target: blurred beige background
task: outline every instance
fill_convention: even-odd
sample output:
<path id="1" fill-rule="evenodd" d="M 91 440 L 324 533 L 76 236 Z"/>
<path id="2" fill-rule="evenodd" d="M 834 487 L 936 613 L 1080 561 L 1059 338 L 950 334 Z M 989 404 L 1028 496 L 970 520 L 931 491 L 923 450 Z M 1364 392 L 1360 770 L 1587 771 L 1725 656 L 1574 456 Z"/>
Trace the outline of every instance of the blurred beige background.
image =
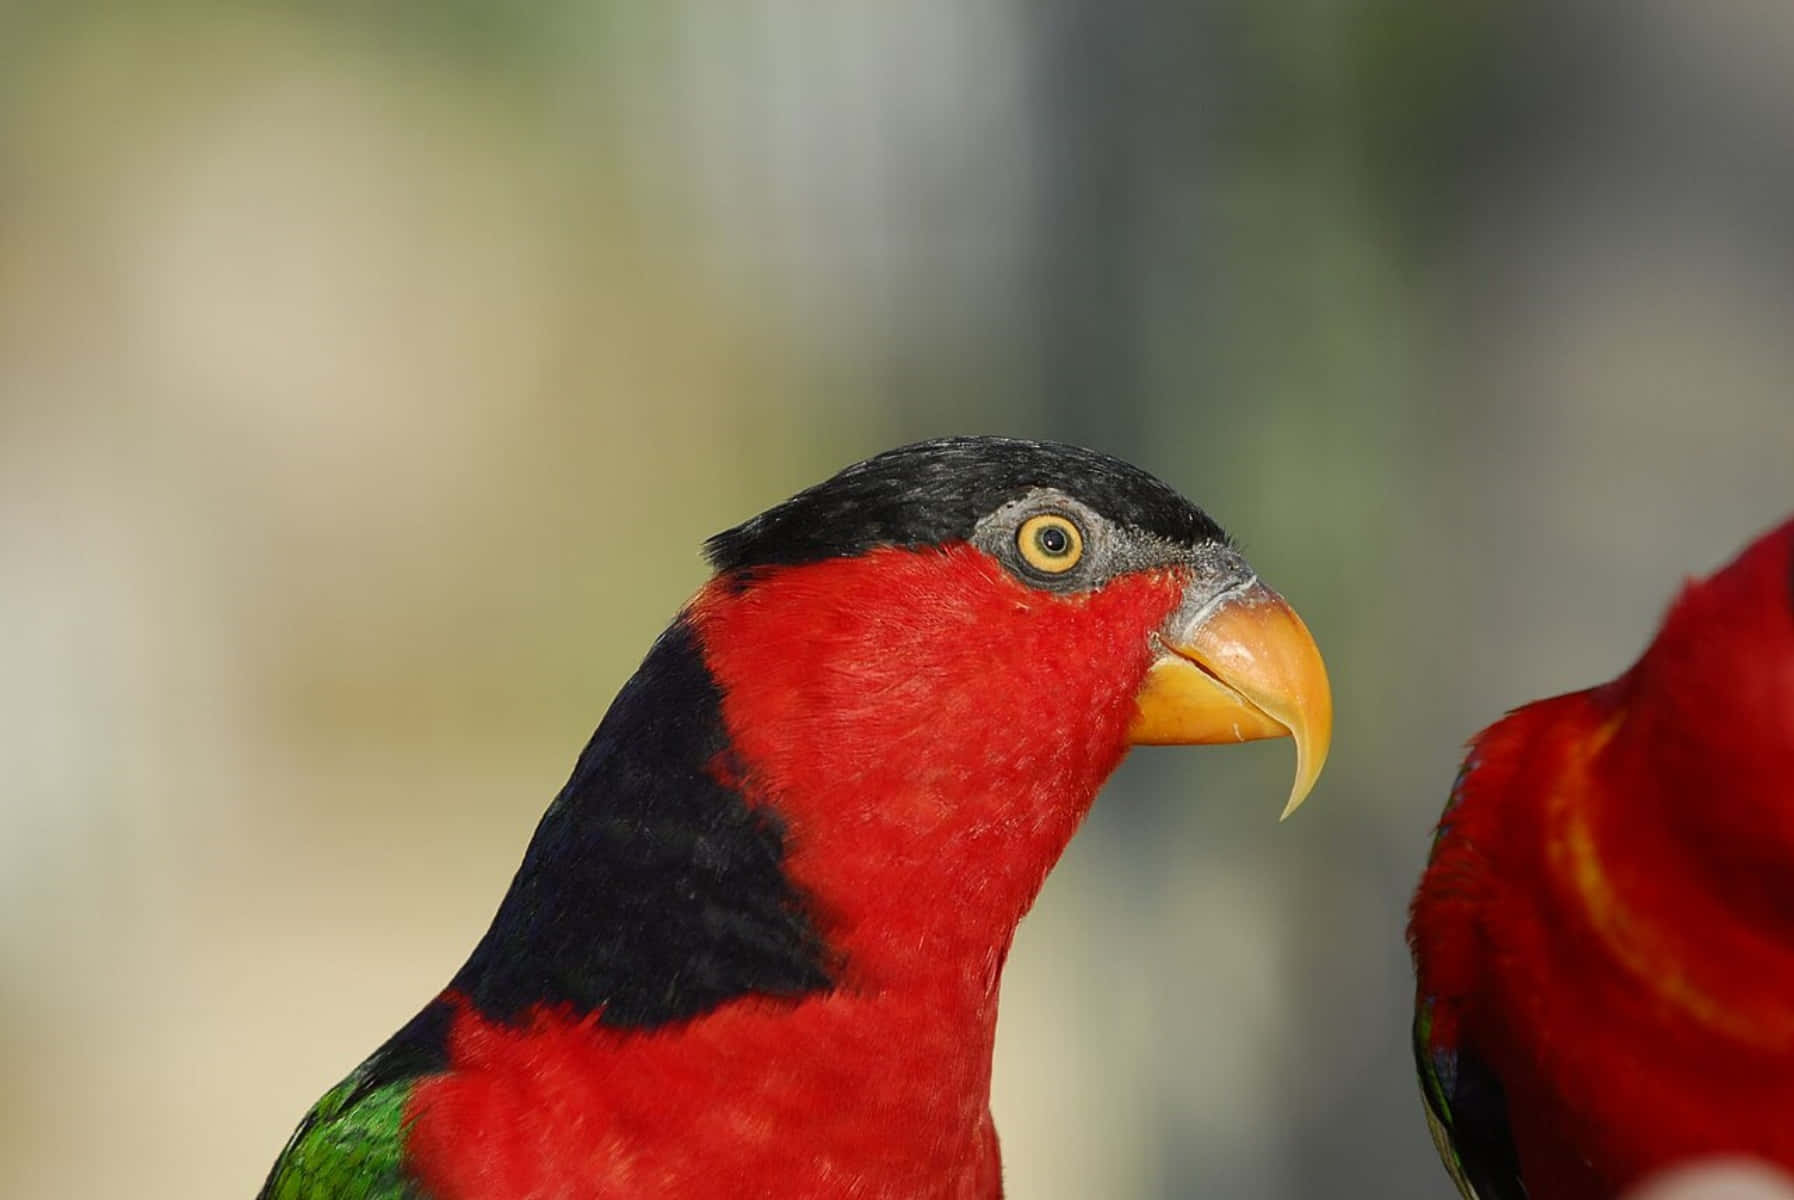
<path id="1" fill-rule="evenodd" d="M 133 5 L 0 3 L 0 1086 L 0 1195 L 247 1197 L 305 1107 L 447 980 L 486 923 L 537 819 L 621 680 L 701 575 L 700 539 L 859 457 L 922 435 L 988 431 L 1079 440 L 1138 460 L 1211 509 L 1304 614 L 1330 658 L 1339 713 L 1334 762 L 1307 809 L 1279 828 L 1288 746 L 1138 754 L 1118 776 L 1022 930 L 1006 983 L 995 1098 L 1015 1197 L 1446 1197 L 1409 1075 L 1403 910 L 1463 738 L 1519 701 L 1611 677 L 1636 653 L 1682 574 L 1710 569 L 1794 503 L 1794 9 L 1784 3 L 1323 4 L 760 0 L 750 5 L 246 0 Z"/>

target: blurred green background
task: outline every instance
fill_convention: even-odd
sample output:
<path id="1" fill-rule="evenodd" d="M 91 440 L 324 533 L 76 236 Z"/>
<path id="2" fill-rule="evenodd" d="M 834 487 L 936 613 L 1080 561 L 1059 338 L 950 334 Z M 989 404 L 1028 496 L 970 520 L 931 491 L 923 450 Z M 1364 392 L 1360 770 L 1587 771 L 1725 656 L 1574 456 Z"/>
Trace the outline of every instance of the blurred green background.
<path id="1" fill-rule="evenodd" d="M 1339 712 L 1334 760 L 1308 808 L 1280 828 L 1289 746 L 1139 753 L 1121 771 L 1023 927 L 1006 981 L 995 1097 L 1014 1197 L 1445 1197 L 1409 1070 L 1403 911 L 1463 739 L 1514 703 L 1613 676 L 1636 653 L 1682 574 L 1709 569 L 1794 506 L 1794 18 L 1788 3 L 1123 0 L 501 4 L 491 0 L 125 4 L 0 2 L 0 1127 L 0 1193 L 10 1196 L 248 1197 L 303 1109 L 447 980 L 486 923 L 538 817 L 622 679 L 701 575 L 699 540 L 855 459 L 919 436 L 982 431 L 1077 440 L 1137 460 L 1213 511 L 1304 614 L 1330 660 Z"/>

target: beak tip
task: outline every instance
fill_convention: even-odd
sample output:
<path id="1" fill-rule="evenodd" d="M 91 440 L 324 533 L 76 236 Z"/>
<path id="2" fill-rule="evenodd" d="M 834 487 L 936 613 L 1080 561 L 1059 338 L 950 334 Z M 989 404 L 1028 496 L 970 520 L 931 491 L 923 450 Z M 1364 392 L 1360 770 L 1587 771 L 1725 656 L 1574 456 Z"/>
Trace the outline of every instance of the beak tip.
<path id="1" fill-rule="evenodd" d="M 1290 731 L 1297 747 L 1297 766 L 1296 775 L 1289 798 L 1278 819 L 1280 823 L 1288 819 L 1306 800 L 1312 793 L 1322 772 L 1330 745 L 1330 704 L 1318 728 L 1312 722 Z"/>

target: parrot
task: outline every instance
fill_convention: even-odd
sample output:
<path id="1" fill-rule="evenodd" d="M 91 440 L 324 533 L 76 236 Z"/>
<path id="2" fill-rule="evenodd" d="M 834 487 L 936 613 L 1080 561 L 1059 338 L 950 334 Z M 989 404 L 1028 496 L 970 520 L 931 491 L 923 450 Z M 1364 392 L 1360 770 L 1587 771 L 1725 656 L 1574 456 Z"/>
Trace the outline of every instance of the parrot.
<path id="1" fill-rule="evenodd" d="M 1333 703 L 1322 658 L 1301 617 L 1257 575 L 1214 519 L 1153 476 L 1119 459 L 1065 444 L 959 436 L 900 447 L 851 466 L 705 543 L 712 575 L 671 622 L 621 689 L 540 822 L 490 926 L 445 988 L 305 1114 L 266 1178 L 260 1200 L 499 1200 L 664 1197 L 994 1198 L 1003 1191 L 989 1099 L 1000 977 L 1015 930 L 1106 779 L 1132 747 L 1292 738 L 1297 767 L 1285 817 L 1312 791 L 1329 749 Z"/>
<path id="2" fill-rule="evenodd" d="M 1716 573 L 1685 583 L 1641 657 L 1612 683 L 1523 706 L 1471 739 L 1410 908 L 1409 935 L 1417 984 L 1412 1040 L 1428 1122 L 1441 1157 L 1461 1196 L 1478 1200 L 1598 1200 L 1623 1194 L 1668 1167 L 1723 1155 L 1794 1168 L 1794 519 L 1762 535 Z"/>

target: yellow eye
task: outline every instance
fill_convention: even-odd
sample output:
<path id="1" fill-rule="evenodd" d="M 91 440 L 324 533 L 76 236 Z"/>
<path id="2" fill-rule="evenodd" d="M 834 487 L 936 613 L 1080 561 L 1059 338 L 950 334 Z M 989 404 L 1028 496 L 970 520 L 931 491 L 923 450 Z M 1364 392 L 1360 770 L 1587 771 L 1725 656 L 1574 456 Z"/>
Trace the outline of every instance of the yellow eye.
<path id="1" fill-rule="evenodd" d="M 1017 549 L 1026 563 L 1035 569 L 1050 574 L 1064 573 L 1077 565 L 1083 554 L 1083 539 L 1077 525 L 1067 518 L 1056 514 L 1042 514 L 1030 518 L 1022 524 L 1017 534 Z"/>

